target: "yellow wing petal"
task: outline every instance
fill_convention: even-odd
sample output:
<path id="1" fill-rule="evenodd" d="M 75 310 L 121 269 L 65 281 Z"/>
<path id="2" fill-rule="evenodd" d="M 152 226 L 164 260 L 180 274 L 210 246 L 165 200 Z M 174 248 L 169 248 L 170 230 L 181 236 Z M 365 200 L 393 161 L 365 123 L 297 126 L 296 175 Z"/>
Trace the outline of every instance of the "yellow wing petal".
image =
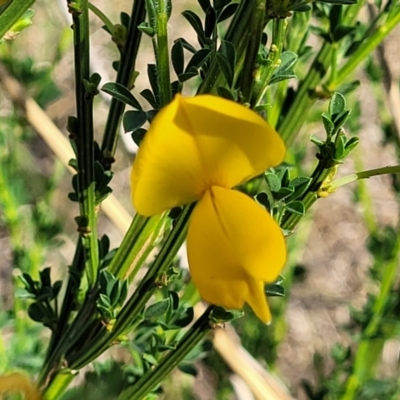
<path id="1" fill-rule="evenodd" d="M 270 321 L 270 314 L 264 293 L 264 282 L 272 282 L 276 279 L 284 264 L 286 257 L 286 249 L 284 239 L 279 227 L 266 211 L 249 197 L 239 192 L 218 187 L 213 187 L 204 194 L 194 211 L 189 226 L 187 244 L 189 265 L 193 281 L 204 299 L 211 303 L 228 308 L 242 308 L 245 301 L 253 308 L 259 318 L 265 322 Z"/>
<path id="2" fill-rule="evenodd" d="M 285 148 L 278 134 L 257 114 L 243 106 L 215 96 L 203 95 L 192 98 L 183 98 L 178 94 L 174 100 L 156 115 L 141 145 L 132 170 L 131 180 L 134 205 L 138 212 L 144 215 L 153 215 L 175 206 L 186 204 L 199 199 L 207 188 L 214 185 L 230 188 L 259 174 L 269 167 L 279 164 L 283 160 Z"/>
<path id="3" fill-rule="evenodd" d="M 131 187 L 134 206 L 139 213 L 146 216 L 156 215 L 170 208 L 181 205 L 190 203 L 200 198 L 204 187 L 200 182 L 203 175 L 198 151 L 191 132 L 191 126 L 187 125 L 187 121 L 181 110 L 181 103 L 180 96 L 177 96 L 174 101 L 160 111 L 154 119 L 142 142 L 133 165 L 131 176 Z"/>

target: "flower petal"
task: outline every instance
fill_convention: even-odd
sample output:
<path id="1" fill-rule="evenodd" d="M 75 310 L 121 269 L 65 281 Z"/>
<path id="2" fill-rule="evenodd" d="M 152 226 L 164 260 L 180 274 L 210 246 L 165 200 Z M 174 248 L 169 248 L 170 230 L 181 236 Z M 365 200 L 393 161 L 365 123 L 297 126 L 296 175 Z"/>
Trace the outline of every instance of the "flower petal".
<path id="1" fill-rule="evenodd" d="M 249 303 L 259 317 L 265 322 L 269 321 L 270 315 L 264 293 L 264 287 L 263 282 L 272 282 L 276 280 L 286 260 L 286 249 L 284 239 L 279 227 L 269 214 L 259 205 L 249 197 L 239 192 L 218 187 L 213 187 L 204 194 L 193 212 L 189 226 L 187 242 L 189 266 L 193 280 L 203 298 L 211 303 L 229 308 L 242 308 L 244 302 Z"/>
<path id="2" fill-rule="evenodd" d="M 202 160 L 208 188 L 212 185 L 231 188 L 263 172 L 268 168 L 279 164 L 283 161 L 285 153 L 285 147 L 280 137 L 267 122 L 253 111 L 242 105 L 216 96 L 208 95 L 202 95 L 181 100 L 182 106 L 193 132 Z"/>
<path id="3" fill-rule="evenodd" d="M 39 400 L 41 397 L 37 389 L 30 381 L 26 376 L 20 373 L 13 373 L 4 376 L 0 376 L 0 394 L 11 393 L 21 393 L 25 394 L 25 400 Z"/>
<path id="4" fill-rule="evenodd" d="M 131 187 L 134 206 L 139 213 L 146 216 L 156 215 L 170 208 L 184 204 L 190 203 L 198 199 L 204 189 L 201 185 L 202 169 L 198 151 L 190 131 L 191 127 L 186 125 L 186 119 L 180 111 L 181 107 L 178 95 L 174 101 L 160 111 L 154 119 L 142 142 L 133 165 L 131 176 Z"/>
<path id="5" fill-rule="evenodd" d="M 132 190 L 134 206 L 140 214 L 149 216 L 157 214 L 167 209 L 192 202 L 201 198 L 202 194 L 212 185 L 230 188 L 259 174 L 269 167 L 279 164 L 283 160 L 285 149 L 282 141 L 279 136 L 260 116 L 243 106 L 228 100 L 209 95 L 202 95 L 191 98 L 183 98 L 178 94 L 173 101 L 160 111 L 154 119 L 141 145 L 132 170 Z"/>

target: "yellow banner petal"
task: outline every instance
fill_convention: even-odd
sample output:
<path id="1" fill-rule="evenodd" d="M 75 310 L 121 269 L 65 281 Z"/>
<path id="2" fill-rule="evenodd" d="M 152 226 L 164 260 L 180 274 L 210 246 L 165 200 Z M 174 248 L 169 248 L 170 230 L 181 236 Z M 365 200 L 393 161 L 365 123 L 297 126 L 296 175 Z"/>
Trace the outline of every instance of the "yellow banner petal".
<path id="1" fill-rule="evenodd" d="M 253 111 L 242 105 L 216 96 L 208 95 L 202 95 L 181 100 L 182 107 L 192 128 L 192 133 L 195 138 L 203 164 L 204 172 L 209 187 L 213 185 L 231 188 L 260 174 L 268 168 L 278 165 L 283 161 L 285 154 L 285 147 L 280 137 L 266 121 Z"/>
<path id="2" fill-rule="evenodd" d="M 282 141 L 277 133 L 256 113 L 243 106 L 228 100 L 209 95 L 202 95 L 191 98 L 183 98 L 178 94 L 174 100 L 157 114 L 143 140 L 132 170 L 132 190 L 134 206 L 140 214 L 150 216 L 176 206 L 185 204 L 198 200 L 207 189 L 213 185 L 230 188 L 259 174 L 269 167 L 277 165 L 283 160 L 285 149 Z"/>
<path id="3" fill-rule="evenodd" d="M 193 281 L 198 289 L 201 296 L 208 302 L 228 308 L 241 308 L 244 302 L 248 303 L 254 310 L 260 319 L 267 323 L 270 319 L 270 315 L 264 292 L 264 282 L 272 282 L 276 280 L 286 260 L 286 248 L 284 238 L 279 227 L 269 214 L 253 200 L 242 193 L 218 187 L 213 187 L 204 194 L 193 212 L 189 225 L 187 244 L 189 265 Z"/>

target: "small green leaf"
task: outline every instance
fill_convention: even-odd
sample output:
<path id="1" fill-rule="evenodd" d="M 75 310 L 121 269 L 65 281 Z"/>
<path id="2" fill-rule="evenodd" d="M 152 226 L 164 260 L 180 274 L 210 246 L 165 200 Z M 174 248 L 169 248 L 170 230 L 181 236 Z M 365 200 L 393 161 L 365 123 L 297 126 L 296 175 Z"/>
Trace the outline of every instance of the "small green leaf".
<path id="1" fill-rule="evenodd" d="M 322 113 L 321 117 L 326 131 L 328 137 L 332 136 L 333 132 L 334 132 L 335 126 L 331 119 L 326 113 Z"/>
<path id="2" fill-rule="evenodd" d="M 278 284 L 267 284 L 265 288 L 265 294 L 270 297 L 284 297 L 285 295 L 285 290 L 283 286 Z"/>
<path id="3" fill-rule="evenodd" d="M 241 318 L 244 314 L 245 313 L 241 310 L 226 310 L 225 308 L 219 307 L 214 307 L 214 308 L 210 316 L 211 321 L 217 324 L 227 322 L 233 321 L 233 320 Z"/>
<path id="4" fill-rule="evenodd" d="M 265 178 L 271 191 L 274 192 L 279 192 L 279 191 L 281 188 L 281 181 L 279 177 L 276 174 L 272 173 L 266 173 L 265 176 Z"/>
<path id="5" fill-rule="evenodd" d="M 190 24 L 193 28 L 197 34 L 199 38 L 203 39 L 204 41 L 205 37 L 203 29 L 202 22 L 198 15 L 194 13 L 195 12 L 188 10 L 186 10 L 181 13 Z"/>
<path id="6" fill-rule="evenodd" d="M 184 54 L 182 41 L 179 38 L 174 44 L 172 47 L 171 52 L 171 59 L 174 70 L 177 76 L 178 76 L 183 73 L 184 69 Z"/>
<path id="7" fill-rule="evenodd" d="M 192 364 L 186 363 L 182 363 L 178 365 L 178 369 L 184 373 L 185 373 L 194 377 L 196 377 L 198 373 L 197 368 Z"/>
<path id="8" fill-rule="evenodd" d="M 141 106 L 137 100 L 129 90 L 124 86 L 118 83 L 112 82 L 108 82 L 100 89 L 104 92 L 112 96 L 118 100 L 138 110 L 142 110 Z"/>
<path id="9" fill-rule="evenodd" d="M 345 111 L 346 107 L 346 101 L 344 97 L 341 93 L 337 92 L 335 92 L 332 96 L 332 97 L 329 104 L 329 116 L 330 114 L 332 120 L 334 120 L 336 116 L 340 114 Z"/>
<path id="10" fill-rule="evenodd" d="M 298 215 L 305 215 L 305 208 L 304 204 L 300 201 L 294 201 L 286 205 L 287 212 L 288 211 Z"/>
<path id="11" fill-rule="evenodd" d="M 159 317 L 166 313 L 169 308 L 171 304 L 171 302 L 170 298 L 168 298 L 151 305 L 146 309 L 144 314 L 145 318 L 150 318 Z"/>
<path id="12" fill-rule="evenodd" d="M 218 12 L 217 23 L 218 23 L 222 22 L 234 15 L 239 5 L 239 3 L 229 3 L 219 14 Z"/>
<path id="13" fill-rule="evenodd" d="M 193 67 L 197 69 L 201 67 L 205 62 L 209 56 L 212 50 L 208 49 L 201 49 L 194 54 L 187 65 L 185 71 L 185 73 L 189 72 Z"/>
<path id="14" fill-rule="evenodd" d="M 217 88 L 217 92 L 219 96 L 229 100 L 236 101 L 236 99 L 234 95 L 231 90 L 227 89 L 227 88 L 222 86 L 218 86 Z"/>
<path id="15" fill-rule="evenodd" d="M 147 116 L 146 112 L 142 111 L 130 110 L 126 112 L 125 111 L 123 118 L 123 125 L 125 133 L 129 133 L 135 131 L 143 126 L 143 124 L 147 122 Z"/>
<path id="16" fill-rule="evenodd" d="M 216 55 L 216 59 L 221 70 L 229 87 L 232 87 L 233 83 L 234 72 L 233 71 L 228 60 L 227 59 L 222 53 L 217 53 Z"/>

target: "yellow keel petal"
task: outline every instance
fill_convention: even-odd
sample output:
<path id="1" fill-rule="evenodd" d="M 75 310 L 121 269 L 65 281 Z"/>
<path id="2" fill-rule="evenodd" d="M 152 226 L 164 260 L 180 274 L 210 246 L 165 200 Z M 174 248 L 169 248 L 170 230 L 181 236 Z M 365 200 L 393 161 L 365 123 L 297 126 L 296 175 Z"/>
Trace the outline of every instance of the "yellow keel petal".
<path id="1" fill-rule="evenodd" d="M 264 209 L 247 196 L 239 192 L 218 187 L 211 187 L 204 195 L 197 205 L 192 215 L 189 226 L 187 242 L 189 265 L 193 281 L 198 289 L 201 296 L 208 302 L 228 308 L 242 308 L 245 301 L 251 306 L 262 321 L 266 322 L 270 321 L 270 314 L 264 293 L 264 282 L 272 282 L 276 279 L 284 264 L 286 256 L 286 250 L 283 236 L 279 227 Z"/>

